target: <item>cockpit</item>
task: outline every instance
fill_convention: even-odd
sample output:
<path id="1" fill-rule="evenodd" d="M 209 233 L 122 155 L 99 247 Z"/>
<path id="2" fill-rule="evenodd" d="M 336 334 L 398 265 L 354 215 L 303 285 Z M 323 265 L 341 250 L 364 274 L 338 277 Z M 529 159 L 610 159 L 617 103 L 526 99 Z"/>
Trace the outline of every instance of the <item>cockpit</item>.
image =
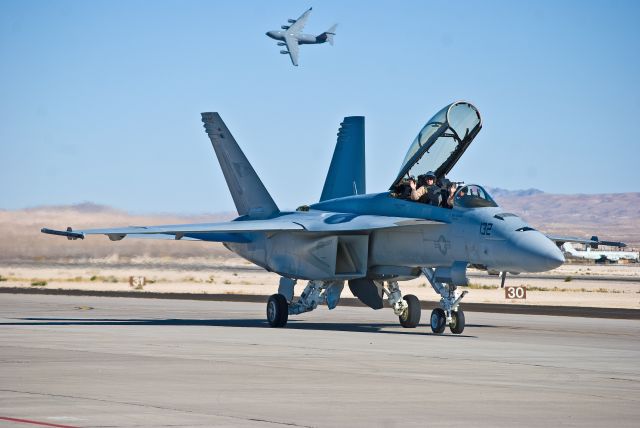
<path id="1" fill-rule="evenodd" d="M 448 206 L 445 202 L 449 201 L 448 208 L 453 205 L 469 208 L 492 206 L 497 206 L 493 200 L 483 188 L 476 185 L 458 186 L 453 198 L 449 192 L 451 183 L 446 176 L 469 146 L 482 127 L 482 121 L 478 109 L 468 102 L 458 101 L 443 108 L 426 123 L 415 138 L 409 148 L 396 178 L 390 188 L 392 197 L 416 200 L 415 187 L 424 181 L 424 177 L 435 176 L 435 182 L 441 189 L 440 206 Z M 438 192 L 438 188 L 432 187 L 430 193 Z"/>
<path id="2" fill-rule="evenodd" d="M 493 200 L 487 191 L 479 185 L 465 185 L 457 190 L 454 199 L 454 205 L 466 208 L 493 207 L 498 207 L 497 203 Z"/>

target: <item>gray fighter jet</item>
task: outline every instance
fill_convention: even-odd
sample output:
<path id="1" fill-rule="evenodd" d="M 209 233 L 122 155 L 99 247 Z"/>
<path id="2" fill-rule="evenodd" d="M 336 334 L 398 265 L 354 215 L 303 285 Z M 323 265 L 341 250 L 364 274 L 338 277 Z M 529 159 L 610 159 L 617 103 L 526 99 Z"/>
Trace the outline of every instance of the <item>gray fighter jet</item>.
<path id="1" fill-rule="evenodd" d="M 265 269 L 281 276 L 279 291 L 270 297 L 267 304 L 267 320 L 272 327 L 284 327 L 289 316 L 314 310 L 319 304 L 326 304 L 331 310 L 337 306 L 346 280 L 353 294 L 370 308 L 381 309 L 385 298 L 403 327 L 417 327 L 421 313 L 420 303 L 414 295 L 402 295 L 398 282 L 424 276 L 440 297 L 440 306 L 431 313 L 430 326 L 435 333 L 442 333 L 447 325 L 456 335 L 464 330 L 465 318 L 460 303 L 467 291 L 460 292 L 459 287 L 467 284 L 467 266 L 502 272 L 503 285 L 507 273 L 540 272 L 554 269 L 564 262 L 564 256 L 551 239 L 533 228 L 516 214 L 504 212 L 481 185 L 460 185 L 453 199 L 453 208 L 430 205 L 407 198 L 407 177 L 431 171 L 442 181 L 483 127 L 480 114 L 472 104 L 461 101 L 446 106 L 425 124 L 413 142 L 389 191 L 365 194 L 364 117 L 346 117 L 341 125 L 334 153 L 319 202 L 302 206 L 292 212 L 283 212 L 277 206 L 218 113 L 202 113 L 203 122 L 216 154 L 239 215 L 234 221 L 220 223 L 127 227 L 64 231 L 41 229 L 45 233 L 65 236 L 69 239 L 84 239 L 86 235 L 103 234 L 115 241 L 128 237 L 223 242 L 226 248 Z M 299 280 L 309 281 L 299 297 L 294 298 L 294 287 Z"/>
<path id="2" fill-rule="evenodd" d="M 312 8 L 308 8 L 297 20 L 289 19 L 288 22 L 291 25 L 285 25 L 281 26 L 282 31 L 268 31 L 266 35 L 271 38 L 279 41 L 277 46 L 286 46 L 287 50 L 281 50 L 280 54 L 289 54 L 291 61 L 294 66 L 298 66 L 299 45 L 304 44 L 320 44 L 328 42 L 333 46 L 333 39 L 337 25 L 333 25 L 330 29 L 317 36 L 309 34 L 303 34 L 301 33 L 311 12 Z"/>

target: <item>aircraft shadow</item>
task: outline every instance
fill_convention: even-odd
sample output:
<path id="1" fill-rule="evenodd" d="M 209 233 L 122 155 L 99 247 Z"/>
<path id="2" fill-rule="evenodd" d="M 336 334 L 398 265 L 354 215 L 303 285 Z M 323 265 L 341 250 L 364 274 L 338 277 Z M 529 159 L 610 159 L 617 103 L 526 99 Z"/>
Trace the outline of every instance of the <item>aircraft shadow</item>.
<path id="1" fill-rule="evenodd" d="M 83 325 L 96 326 L 198 326 L 221 327 L 260 328 L 270 328 L 266 320 L 262 319 L 127 319 L 101 318 L 32 318 L 17 318 L 15 322 L 0 322 L 0 326 L 79 326 Z M 471 335 L 455 335 L 449 334 L 437 335 L 430 331 L 424 331 L 429 325 L 423 324 L 416 329 L 402 329 L 397 323 L 321 323 L 289 319 L 286 329 L 295 330 L 337 331 L 346 332 L 375 333 L 410 335 L 421 335 L 438 336 L 456 338 L 473 338 L 478 337 Z M 494 326 L 469 324 L 468 327 L 490 328 Z"/>

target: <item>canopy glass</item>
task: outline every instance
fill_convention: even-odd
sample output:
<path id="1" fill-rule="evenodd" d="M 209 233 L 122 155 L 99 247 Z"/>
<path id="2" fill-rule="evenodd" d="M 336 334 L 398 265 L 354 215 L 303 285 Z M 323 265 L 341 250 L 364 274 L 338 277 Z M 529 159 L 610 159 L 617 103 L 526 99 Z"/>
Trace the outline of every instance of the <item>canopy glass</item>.
<path id="1" fill-rule="evenodd" d="M 432 170 L 439 179 L 449 172 L 476 136 L 482 126 L 481 118 L 477 109 L 472 104 L 462 101 L 451 104 L 442 109 L 426 123 L 413 141 L 404 159 L 396 180 L 392 183 L 391 190 L 407 176 L 416 177 Z"/>
<path id="2" fill-rule="evenodd" d="M 498 206 L 486 190 L 482 187 L 478 185 L 465 185 L 457 190 L 454 200 L 454 205 L 465 208 L 495 207 Z"/>

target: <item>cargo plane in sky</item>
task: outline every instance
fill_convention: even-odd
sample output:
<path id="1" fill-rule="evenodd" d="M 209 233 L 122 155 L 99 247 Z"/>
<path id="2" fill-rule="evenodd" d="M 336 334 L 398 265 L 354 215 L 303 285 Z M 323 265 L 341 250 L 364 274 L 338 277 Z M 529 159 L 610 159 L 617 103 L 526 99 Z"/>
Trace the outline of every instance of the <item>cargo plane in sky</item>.
<path id="1" fill-rule="evenodd" d="M 289 19 L 288 22 L 291 25 L 285 25 L 281 26 L 281 30 L 269 31 L 265 34 L 271 38 L 279 41 L 277 46 L 286 46 L 286 50 L 281 50 L 280 53 L 289 55 L 293 65 L 298 67 L 299 45 L 306 44 L 320 44 L 328 42 L 333 46 L 333 39 L 337 25 L 336 24 L 326 31 L 318 35 L 303 34 L 302 31 L 311 12 L 312 8 L 308 8 L 297 20 Z"/>

